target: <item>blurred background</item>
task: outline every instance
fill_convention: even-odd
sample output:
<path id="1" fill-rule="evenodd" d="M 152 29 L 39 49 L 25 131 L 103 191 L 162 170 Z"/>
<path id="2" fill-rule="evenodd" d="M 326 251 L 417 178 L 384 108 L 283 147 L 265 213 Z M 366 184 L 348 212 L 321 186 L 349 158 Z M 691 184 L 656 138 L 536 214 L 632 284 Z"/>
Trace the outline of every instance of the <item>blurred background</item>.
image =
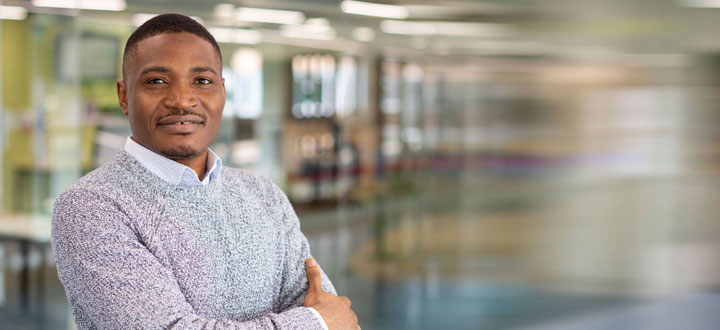
<path id="1" fill-rule="evenodd" d="M 0 270 L 0 329 L 75 329 L 49 244 L 49 218 L 54 198 L 78 178 L 107 161 L 120 149 L 131 130 L 116 101 L 115 82 L 121 75 L 121 58 L 125 40 L 140 23 L 161 12 L 189 14 L 206 26 L 219 42 L 223 53 L 227 98 L 221 130 L 211 147 L 230 166 L 246 168 L 270 176 L 284 189 L 294 204 L 314 254 L 341 294 L 350 297 L 363 329 L 716 329 L 720 318 L 720 222 L 716 220 L 720 198 L 720 0 L 446 0 L 343 1 L 337 0 L 19 0 L 0 2 Z"/>

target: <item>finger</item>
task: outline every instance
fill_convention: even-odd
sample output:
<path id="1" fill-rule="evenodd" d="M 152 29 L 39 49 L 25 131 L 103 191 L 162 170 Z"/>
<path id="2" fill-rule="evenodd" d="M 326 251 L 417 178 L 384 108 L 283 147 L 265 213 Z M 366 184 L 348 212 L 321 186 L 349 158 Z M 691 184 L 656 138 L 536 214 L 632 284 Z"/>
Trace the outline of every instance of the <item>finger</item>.
<path id="1" fill-rule="evenodd" d="M 317 263 L 313 258 L 306 259 L 306 272 L 308 280 L 309 286 L 308 292 L 320 293 L 323 292 L 321 285 L 321 280 L 322 282 L 321 276 L 320 269 Z"/>

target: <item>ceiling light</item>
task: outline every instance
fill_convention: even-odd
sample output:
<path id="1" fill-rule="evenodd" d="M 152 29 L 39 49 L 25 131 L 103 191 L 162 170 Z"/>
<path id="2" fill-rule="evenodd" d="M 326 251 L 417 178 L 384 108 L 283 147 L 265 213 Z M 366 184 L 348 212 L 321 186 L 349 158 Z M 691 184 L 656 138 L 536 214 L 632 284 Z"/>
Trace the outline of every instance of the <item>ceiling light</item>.
<path id="1" fill-rule="evenodd" d="M 329 26 L 305 25 L 284 25 L 280 27 L 280 34 L 285 37 L 290 38 L 308 39 L 319 40 L 334 40 L 336 36 L 335 29 Z"/>
<path id="2" fill-rule="evenodd" d="M 353 38 L 359 41 L 364 42 L 370 42 L 374 40 L 375 36 L 375 32 L 372 28 L 366 27 L 358 27 L 354 29 L 353 28 L 352 36 L 353 34 Z"/>
<path id="3" fill-rule="evenodd" d="M 98 10 L 113 11 L 123 11 L 126 7 L 126 2 L 123 0 L 32 0 L 33 6 L 40 7 L 65 8 L 72 9 Z"/>
<path id="4" fill-rule="evenodd" d="M 679 0 L 680 5 L 687 7 L 702 8 L 720 8 L 720 0 Z"/>
<path id="5" fill-rule="evenodd" d="M 344 13 L 368 16 L 382 17 L 386 18 L 403 19 L 407 18 L 409 16 L 409 12 L 407 8 L 402 6 L 391 5 L 368 2 L 346 0 L 341 2 L 341 9 Z"/>
<path id="6" fill-rule="evenodd" d="M 309 33 L 319 34 L 334 35 L 335 31 L 329 24 L 328 20 L 324 18 L 312 18 L 306 20 L 304 25 L 298 26 L 297 30 L 302 30 Z"/>
<path id="7" fill-rule="evenodd" d="M 24 7 L 16 6 L 0 6 L 0 19 L 11 20 L 24 20 L 27 16 L 27 11 Z"/>
<path id="8" fill-rule="evenodd" d="M 295 25 L 302 24 L 305 19 L 303 12 L 294 11 L 280 10 L 256 8 L 240 7 L 235 11 L 235 18 L 241 21 L 245 21 L 280 24 L 290 24 Z"/>
<path id="9" fill-rule="evenodd" d="M 229 19 L 233 18 L 234 14 L 235 8 L 233 4 L 226 3 L 222 3 L 215 6 L 213 12 L 215 17 L 219 19 Z"/>
<path id="10" fill-rule="evenodd" d="M 323 26 L 329 26 L 329 21 L 325 18 L 308 18 L 310 19 L 306 19 L 304 24 L 306 25 Z"/>
<path id="11" fill-rule="evenodd" d="M 436 29 L 434 25 L 430 23 L 412 22 L 407 21 L 387 20 L 383 20 L 380 25 L 382 31 L 386 33 L 394 34 L 413 35 L 432 35 L 436 33 Z"/>
<path id="12" fill-rule="evenodd" d="M 83 0 L 32 0 L 32 5 L 38 7 L 66 8 L 73 9 L 79 8 Z"/>
<path id="13" fill-rule="evenodd" d="M 262 38 L 262 34 L 258 30 L 244 29 L 227 28 L 217 27 L 213 27 L 208 29 L 213 36 L 217 42 L 224 43 L 251 44 L 256 44 L 260 42 Z"/>
<path id="14" fill-rule="evenodd" d="M 430 22 L 435 28 L 437 35 L 457 36 L 478 37 L 504 36 L 509 34 L 509 32 L 506 25 L 491 23 L 456 22 Z"/>
<path id="15" fill-rule="evenodd" d="M 432 35 L 454 36 L 475 37 L 488 37 L 507 36 L 510 32 L 505 25 L 490 23 L 447 22 L 415 21 L 383 20 L 380 25 L 382 32 L 393 34 L 414 35 L 423 35 L 427 36 Z"/>
<path id="16" fill-rule="evenodd" d="M 95 10 L 118 11 L 123 11 L 126 7 L 126 2 L 123 0 L 83 0 L 80 9 Z"/>

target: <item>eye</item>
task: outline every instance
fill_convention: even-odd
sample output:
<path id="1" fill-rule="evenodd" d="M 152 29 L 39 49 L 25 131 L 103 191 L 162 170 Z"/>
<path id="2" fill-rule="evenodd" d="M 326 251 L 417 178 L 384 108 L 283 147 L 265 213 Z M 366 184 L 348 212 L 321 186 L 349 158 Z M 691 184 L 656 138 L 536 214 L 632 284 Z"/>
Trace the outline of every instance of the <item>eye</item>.
<path id="1" fill-rule="evenodd" d="M 147 81 L 148 84 L 161 84 L 166 83 L 164 79 L 160 78 L 152 78 Z"/>
<path id="2" fill-rule="evenodd" d="M 196 81 L 196 83 L 203 85 L 212 84 L 212 80 L 205 78 L 197 78 Z"/>

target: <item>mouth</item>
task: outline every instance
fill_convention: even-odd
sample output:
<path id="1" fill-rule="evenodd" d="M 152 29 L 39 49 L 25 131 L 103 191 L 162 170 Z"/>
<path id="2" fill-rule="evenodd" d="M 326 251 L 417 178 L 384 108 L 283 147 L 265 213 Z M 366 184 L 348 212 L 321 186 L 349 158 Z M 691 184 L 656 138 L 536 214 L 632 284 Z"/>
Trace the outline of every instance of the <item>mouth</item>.
<path id="1" fill-rule="evenodd" d="M 157 122 L 157 127 L 169 134 L 180 134 L 184 135 L 196 132 L 202 128 L 205 124 L 204 119 L 196 115 L 172 115 L 163 118 Z"/>
<path id="2" fill-rule="evenodd" d="M 204 124 L 204 119 L 199 116 L 195 115 L 170 115 L 172 116 L 167 116 L 158 121 L 157 124 L 158 126 L 169 125 L 185 125 L 200 124 L 200 125 Z"/>

